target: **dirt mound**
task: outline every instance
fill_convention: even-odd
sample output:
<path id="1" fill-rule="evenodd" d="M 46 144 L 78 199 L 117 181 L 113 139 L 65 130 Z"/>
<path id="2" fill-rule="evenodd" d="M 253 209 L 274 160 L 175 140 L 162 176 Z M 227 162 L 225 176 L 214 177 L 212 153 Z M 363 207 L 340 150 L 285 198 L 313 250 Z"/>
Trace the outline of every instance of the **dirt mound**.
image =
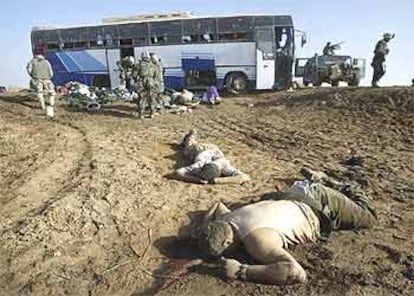
<path id="1" fill-rule="evenodd" d="M 414 255 L 412 251 L 414 220 L 412 213 L 414 206 L 414 143 L 413 90 L 400 88 L 382 89 L 322 89 L 226 98 L 224 103 L 211 109 L 202 107 L 191 114 L 180 116 L 167 114 L 150 121 L 139 121 L 133 117 L 134 105 L 116 104 L 98 114 L 72 113 L 58 106 L 56 120 L 51 121 L 42 116 L 36 102 L 26 97 L 0 97 L 0 295 L 154 295 L 328 295 L 413 295 Z M 359 182 L 371 197 L 379 217 L 378 226 L 368 231 L 335 233 L 330 241 L 322 244 L 299 246 L 290 251 L 307 270 L 309 281 L 301 286 L 275 287 L 221 280 L 215 268 L 202 266 L 184 269 L 200 253 L 188 237 L 188 223 L 217 200 L 233 205 L 255 201 L 261 194 L 285 188 L 297 175 L 304 164 L 336 176 Z M 218 145 L 238 168 L 252 176 L 252 182 L 244 185 L 202 186 L 183 183 L 165 178 L 177 165 L 176 144 L 190 127 L 197 127 L 204 140 Z"/>
<path id="2" fill-rule="evenodd" d="M 348 111 L 365 112 L 371 114 L 389 114 L 389 112 L 410 113 L 414 113 L 414 88 L 399 88 L 383 89 L 361 88 L 357 89 L 349 88 L 330 89 L 332 88 L 323 89 L 293 92 L 285 96 L 281 99 L 272 100 L 272 98 L 267 101 L 259 103 L 258 106 L 277 106 L 284 105 L 291 108 L 305 107 L 322 108 L 334 108 L 348 110 Z"/>

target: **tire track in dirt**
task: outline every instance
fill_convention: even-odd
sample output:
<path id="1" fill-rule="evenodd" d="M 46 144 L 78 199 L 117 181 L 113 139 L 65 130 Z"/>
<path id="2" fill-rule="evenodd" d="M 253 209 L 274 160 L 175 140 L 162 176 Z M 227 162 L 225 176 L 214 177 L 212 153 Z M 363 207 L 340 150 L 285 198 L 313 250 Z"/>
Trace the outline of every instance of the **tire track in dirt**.
<path id="1" fill-rule="evenodd" d="M 285 131 L 275 128 L 276 131 L 281 131 L 278 133 L 270 132 L 270 129 L 265 129 L 256 123 L 249 118 L 245 119 L 246 122 L 239 121 L 232 118 L 228 118 L 225 120 L 217 116 L 209 119 L 214 122 L 216 127 L 223 127 L 220 129 L 231 131 L 235 134 L 239 135 L 239 139 L 246 144 L 254 148 L 259 148 L 264 151 L 268 151 L 270 150 L 274 152 L 288 148 L 289 144 L 291 145 L 296 143 L 294 141 L 289 139 L 289 135 Z M 289 140 L 285 140 L 287 137 Z"/>
<path id="2" fill-rule="evenodd" d="M 3 205 L 8 203 L 13 198 L 9 196 L 13 196 L 15 191 L 24 183 L 26 179 L 36 171 L 39 165 L 35 165 L 41 161 L 38 159 L 34 159 L 32 158 L 30 163 L 26 164 L 26 167 L 24 171 L 5 180 L 2 186 L 2 191 L 1 202 Z M 2 108 L 2 113 L 6 112 L 13 117 L 7 122 L 13 122 L 14 118 L 21 118 L 25 119 L 29 122 L 30 117 L 24 114 L 13 109 L 13 107 L 16 108 L 16 106 L 7 106 L 6 108 Z M 53 146 L 49 145 L 44 147 L 43 154 L 49 154 Z M 22 119 L 19 123 L 23 124 L 25 123 Z"/>
<path id="3" fill-rule="evenodd" d="M 78 184 L 81 176 L 86 173 L 92 156 L 90 144 L 87 139 L 84 131 L 70 123 L 59 120 L 56 120 L 50 123 L 59 125 L 60 137 L 54 139 L 65 143 L 64 147 L 60 147 L 57 155 L 55 143 L 51 143 L 50 148 L 46 151 L 46 155 L 50 155 L 52 159 L 36 161 L 29 171 L 27 171 L 9 186 L 15 188 L 7 195 L 1 198 L 14 201 L 3 206 L 0 210 L 0 214 L 3 220 L 2 232 L 8 231 L 14 228 L 23 226 L 25 221 L 37 215 L 41 215 L 52 205 L 57 201 L 64 197 L 66 192 Z M 25 119 L 31 119 L 33 115 L 29 112 L 12 110 L 6 107 L 5 111 Z M 4 190 L 3 195 L 8 191 Z M 31 107 L 25 106 L 26 109 Z"/>

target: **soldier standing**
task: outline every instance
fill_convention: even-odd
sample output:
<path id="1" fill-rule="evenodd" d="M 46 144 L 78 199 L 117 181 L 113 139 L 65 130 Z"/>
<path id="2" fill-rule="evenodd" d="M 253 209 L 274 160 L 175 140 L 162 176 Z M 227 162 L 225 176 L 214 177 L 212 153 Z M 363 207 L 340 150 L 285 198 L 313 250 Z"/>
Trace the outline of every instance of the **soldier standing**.
<path id="1" fill-rule="evenodd" d="M 156 54 L 152 53 L 150 54 L 152 65 L 153 63 L 154 79 L 155 84 L 154 91 L 154 97 L 155 101 L 154 103 L 158 105 L 162 108 L 164 104 L 162 100 L 161 96 L 164 92 L 165 89 L 163 75 L 163 69 L 160 60 Z"/>
<path id="2" fill-rule="evenodd" d="M 372 66 L 374 71 L 373 75 L 372 84 L 373 87 L 378 87 L 378 83 L 380 79 L 384 76 L 385 72 L 385 68 L 384 65 L 385 61 L 385 57 L 389 54 L 388 42 L 395 37 L 395 34 L 386 33 L 383 35 L 383 39 L 377 42 L 374 52 L 374 57 L 372 62 L 371 65 Z"/>
<path id="3" fill-rule="evenodd" d="M 28 73 L 31 78 L 30 84 L 32 88 L 36 91 L 42 110 L 46 111 L 46 107 L 44 95 L 45 93 L 49 96 L 49 100 L 48 105 L 53 108 L 55 101 L 55 97 L 56 93 L 54 87 L 54 85 L 51 80 L 53 76 L 53 72 L 52 68 L 50 64 L 43 55 L 36 55 L 28 64 L 26 68 Z"/>
<path id="4" fill-rule="evenodd" d="M 331 42 L 327 42 L 324 48 L 323 49 L 323 55 L 334 55 L 334 49 L 332 45 L 331 46 Z"/>
<path id="5" fill-rule="evenodd" d="M 329 55 L 330 56 L 335 55 L 335 51 L 341 49 L 341 45 L 345 42 L 341 42 L 336 44 L 331 44 L 331 42 L 327 42 L 323 50 L 323 55 L 325 56 Z"/>
<path id="6" fill-rule="evenodd" d="M 135 60 L 133 56 L 126 56 L 116 63 L 118 67 L 119 72 L 120 72 L 119 76 L 121 81 L 121 88 L 131 90 L 131 82 L 133 67 L 134 69 Z"/>
<path id="7" fill-rule="evenodd" d="M 155 91 L 154 90 L 156 86 L 155 79 L 155 69 L 152 63 L 148 52 L 143 52 L 141 56 L 141 60 L 135 65 L 134 72 L 133 76 L 135 81 L 133 89 L 136 94 L 137 111 L 140 119 L 143 119 L 143 115 L 147 106 L 148 106 L 150 113 L 150 117 L 153 118 L 153 104 L 152 99 L 154 96 Z"/>

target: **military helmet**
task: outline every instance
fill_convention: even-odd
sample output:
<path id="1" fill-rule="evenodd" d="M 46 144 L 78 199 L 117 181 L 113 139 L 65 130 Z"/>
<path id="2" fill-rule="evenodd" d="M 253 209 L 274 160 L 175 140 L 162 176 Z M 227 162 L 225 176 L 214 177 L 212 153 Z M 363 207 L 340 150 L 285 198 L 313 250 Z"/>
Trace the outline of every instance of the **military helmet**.
<path id="1" fill-rule="evenodd" d="M 157 64 L 159 63 L 159 59 L 157 55 L 155 53 L 151 53 L 150 56 L 151 59 L 153 63 Z"/>
<path id="2" fill-rule="evenodd" d="M 207 249 L 210 254 L 214 256 L 218 256 L 222 254 L 226 250 L 228 246 L 226 242 L 233 239 L 233 230 L 231 226 L 227 221 L 216 220 L 209 223 L 208 224 L 205 230 L 205 240 Z"/>
<path id="3" fill-rule="evenodd" d="M 384 39 L 389 40 L 393 38 L 394 38 L 394 34 L 388 33 L 384 33 L 383 36 Z"/>
<path id="4" fill-rule="evenodd" d="M 150 58 L 150 55 L 148 51 L 144 51 L 141 53 L 141 57 L 142 59 L 146 58 Z"/>
<path id="5" fill-rule="evenodd" d="M 126 59 L 128 62 L 128 63 L 133 64 L 135 64 L 135 60 L 134 56 L 127 56 Z"/>
<path id="6" fill-rule="evenodd" d="M 200 174 L 200 178 L 207 181 L 210 181 L 216 178 L 220 177 L 221 173 L 220 167 L 215 163 L 206 163 L 202 168 Z"/>

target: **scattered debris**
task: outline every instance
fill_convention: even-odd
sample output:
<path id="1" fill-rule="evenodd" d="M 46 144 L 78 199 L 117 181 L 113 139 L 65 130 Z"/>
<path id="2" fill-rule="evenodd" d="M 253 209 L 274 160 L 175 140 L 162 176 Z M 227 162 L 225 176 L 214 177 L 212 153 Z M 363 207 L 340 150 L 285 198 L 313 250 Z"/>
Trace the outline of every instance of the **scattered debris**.
<path id="1" fill-rule="evenodd" d="M 362 166 L 364 162 L 364 158 L 362 156 L 358 155 L 353 155 L 343 161 L 343 164 L 350 166 Z"/>
<path id="2" fill-rule="evenodd" d="M 66 101 L 69 108 L 72 108 L 80 110 L 85 110 L 88 112 L 95 112 L 101 109 L 102 106 L 111 103 L 116 100 L 120 98 L 117 93 L 117 92 L 109 90 L 105 88 L 90 87 L 84 84 L 77 82 L 68 82 L 64 87 L 59 89 L 59 93 L 63 94 L 62 99 Z M 127 95 L 123 93 L 120 93 L 123 97 Z"/>
<path id="3" fill-rule="evenodd" d="M 153 229 L 149 228 L 147 233 L 148 235 L 148 242 L 147 246 L 144 251 L 141 257 L 141 260 L 144 260 L 146 255 L 152 244 L 152 230 Z"/>

